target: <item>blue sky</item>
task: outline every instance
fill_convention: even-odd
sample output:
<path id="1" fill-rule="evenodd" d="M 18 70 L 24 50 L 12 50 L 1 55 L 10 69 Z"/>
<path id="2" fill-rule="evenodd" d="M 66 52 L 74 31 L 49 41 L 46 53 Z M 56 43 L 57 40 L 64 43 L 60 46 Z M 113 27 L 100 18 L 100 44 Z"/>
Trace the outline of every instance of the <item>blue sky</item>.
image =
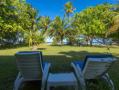
<path id="1" fill-rule="evenodd" d="M 79 12 L 84 9 L 91 6 L 95 6 L 99 4 L 106 3 L 107 2 L 113 4 L 117 3 L 117 0 L 26 0 L 28 4 L 29 3 L 30 4 L 40 12 L 38 13 L 42 16 L 50 16 L 51 19 L 54 19 L 55 16 L 59 16 L 63 17 L 64 13 L 64 5 L 67 1 L 71 1 L 73 5 L 76 9 L 75 13 L 76 12 Z"/>

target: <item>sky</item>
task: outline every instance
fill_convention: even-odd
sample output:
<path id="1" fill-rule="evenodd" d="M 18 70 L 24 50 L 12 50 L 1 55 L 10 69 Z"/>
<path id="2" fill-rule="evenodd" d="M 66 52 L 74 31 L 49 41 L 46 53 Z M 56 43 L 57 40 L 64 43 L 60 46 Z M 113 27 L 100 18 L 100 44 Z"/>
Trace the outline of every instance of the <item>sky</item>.
<path id="1" fill-rule="evenodd" d="M 39 11 L 39 15 L 42 16 L 48 16 L 52 19 L 54 19 L 55 16 L 58 16 L 63 17 L 64 13 L 64 4 L 69 1 L 72 2 L 73 6 L 76 8 L 75 12 L 79 12 L 89 7 L 98 5 L 99 4 L 107 3 L 116 4 L 117 2 L 117 0 L 26 0 L 26 2 L 30 4 Z"/>

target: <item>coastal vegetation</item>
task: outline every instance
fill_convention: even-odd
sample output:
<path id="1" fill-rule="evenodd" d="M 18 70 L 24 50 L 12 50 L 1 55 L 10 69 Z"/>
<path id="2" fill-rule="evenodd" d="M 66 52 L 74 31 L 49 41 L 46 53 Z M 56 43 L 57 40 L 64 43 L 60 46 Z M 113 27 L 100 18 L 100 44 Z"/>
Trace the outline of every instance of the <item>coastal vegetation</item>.
<path id="1" fill-rule="evenodd" d="M 37 13 L 39 12 L 29 4 L 28 4 L 23 0 L 14 0 L 16 1 L 10 0 L 3 0 L 1 1 L 0 2 L 0 28 L 0 46 L 12 46 L 18 44 L 25 44 L 30 46 L 37 45 L 45 41 L 46 38 L 52 38 L 53 42 L 52 43 L 56 45 L 60 43 L 60 45 L 63 45 L 63 40 L 66 40 L 67 44 L 72 45 L 77 45 L 81 44 L 85 42 L 86 45 L 92 45 L 94 39 L 101 38 L 104 42 L 103 41 L 104 45 L 106 40 L 111 38 L 113 42 L 114 41 L 118 42 L 119 36 L 119 12 L 118 5 L 114 5 L 106 3 L 92 7 L 87 8 L 84 10 L 80 12 L 75 12 L 76 9 L 71 2 L 67 2 L 64 6 L 64 17 L 56 16 L 52 21 L 49 16 L 41 16 Z M 80 37 L 83 36 L 83 38 Z"/>

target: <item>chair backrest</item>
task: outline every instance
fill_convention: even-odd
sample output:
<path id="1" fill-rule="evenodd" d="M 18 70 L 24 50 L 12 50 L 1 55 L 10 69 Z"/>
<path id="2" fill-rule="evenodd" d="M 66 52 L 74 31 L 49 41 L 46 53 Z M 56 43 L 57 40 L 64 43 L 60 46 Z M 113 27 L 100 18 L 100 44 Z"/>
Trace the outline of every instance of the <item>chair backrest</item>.
<path id="1" fill-rule="evenodd" d="M 112 56 L 113 55 L 88 55 L 90 56 L 86 56 L 85 61 L 84 67 L 83 70 L 83 74 L 86 80 L 87 79 L 93 79 L 102 75 L 108 70 L 114 60 Z"/>
<path id="2" fill-rule="evenodd" d="M 42 52 L 34 51 L 20 51 L 22 52 L 18 52 L 15 54 L 16 58 L 17 66 L 20 72 L 24 79 L 24 80 L 28 81 L 29 80 L 41 80 L 42 76 L 42 69 L 43 71 L 42 64 Z"/>

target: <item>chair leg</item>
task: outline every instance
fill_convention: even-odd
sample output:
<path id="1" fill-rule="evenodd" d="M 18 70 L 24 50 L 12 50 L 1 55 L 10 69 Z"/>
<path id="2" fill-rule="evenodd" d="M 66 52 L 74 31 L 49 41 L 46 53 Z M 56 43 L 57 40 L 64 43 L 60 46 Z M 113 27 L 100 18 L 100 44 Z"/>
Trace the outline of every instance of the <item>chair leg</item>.
<path id="1" fill-rule="evenodd" d="M 108 73 L 105 74 L 105 76 L 104 74 L 102 78 L 107 82 L 111 89 L 111 90 L 115 90 L 114 84 L 110 77 Z"/>
<path id="2" fill-rule="evenodd" d="M 86 90 L 86 83 L 84 77 L 80 68 L 80 67 L 77 66 L 72 63 L 71 64 L 71 65 L 73 68 L 76 74 L 77 79 L 80 87 L 78 87 L 82 89 L 80 90 Z"/>
<path id="3" fill-rule="evenodd" d="M 47 90 L 50 90 L 50 86 L 48 84 L 47 86 Z"/>
<path id="4" fill-rule="evenodd" d="M 84 79 L 82 78 L 80 78 L 80 84 L 81 90 L 86 90 L 86 83 Z"/>
<path id="5" fill-rule="evenodd" d="M 45 90 L 45 80 L 42 79 L 41 90 Z"/>
<path id="6" fill-rule="evenodd" d="M 23 82 L 23 78 L 19 75 L 21 74 L 19 73 L 15 81 L 13 90 L 18 90 L 20 86 Z"/>
<path id="7" fill-rule="evenodd" d="M 76 84 L 75 89 L 76 90 L 80 89 L 78 88 L 78 84 Z"/>
<path id="8" fill-rule="evenodd" d="M 19 90 L 19 88 L 23 82 L 23 78 L 19 78 L 21 79 L 17 80 L 16 84 L 15 82 L 14 90 Z"/>

